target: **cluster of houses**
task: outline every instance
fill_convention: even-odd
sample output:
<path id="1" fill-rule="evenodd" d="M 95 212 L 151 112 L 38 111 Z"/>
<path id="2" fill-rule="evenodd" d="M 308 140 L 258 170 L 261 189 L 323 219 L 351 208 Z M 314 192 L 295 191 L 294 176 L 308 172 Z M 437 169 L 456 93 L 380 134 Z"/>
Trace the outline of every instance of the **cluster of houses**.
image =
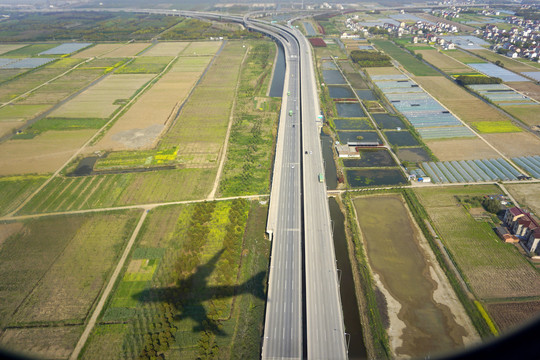
<path id="1" fill-rule="evenodd" d="M 493 43 L 492 49 L 513 58 L 521 57 L 536 61 L 540 60 L 540 21 L 536 20 L 537 21 L 527 20 L 527 25 L 520 29 L 516 27 L 509 30 L 500 29 L 495 25 L 489 24 L 485 26 L 482 36 L 484 39 Z M 523 22 L 521 18 L 519 22 Z"/>
<path id="2" fill-rule="evenodd" d="M 513 207 L 506 210 L 503 220 L 503 226 L 497 228 L 496 231 L 503 240 L 507 242 L 519 242 L 531 253 L 540 253 L 540 224 L 532 215 L 517 207 Z"/>

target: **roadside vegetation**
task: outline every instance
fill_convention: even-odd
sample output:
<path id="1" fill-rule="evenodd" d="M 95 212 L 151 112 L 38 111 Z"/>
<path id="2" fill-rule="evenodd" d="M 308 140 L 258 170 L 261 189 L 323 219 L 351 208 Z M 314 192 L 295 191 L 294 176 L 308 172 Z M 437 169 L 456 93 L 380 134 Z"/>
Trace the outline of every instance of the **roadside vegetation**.
<path id="1" fill-rule="evenodd" d="M 273 61 L 275 54 L 275 44 L 269 41 L 259 41 L 250 43 L 249 52 L 241 72 L 239 88 L 237 93 L 233 124 L 232 125 L 226 161 L 220 183 L 219 192 L 222 196 L 261 194 L 268 193 L 272 165 L 274 140 L 280 100 L 267 97 L 266 92 L 270 82 Z"/>
<path id="2" fill-rule="evenodd" d="M 268 264 L 269 243 L 264 239 L 266 208 L 254 202 L 239 199 L 234 201 L 200 203 L 191 205 L 161 207 L 150 213 L 139 235 L 137 242 L 102 316 L 83 350 L 82 359 L 115 358 L 167 359 L 172 358 L 192 359 L 209 358 L 259 358 L 259 347 L 264 311 L 265 277 Z"/>

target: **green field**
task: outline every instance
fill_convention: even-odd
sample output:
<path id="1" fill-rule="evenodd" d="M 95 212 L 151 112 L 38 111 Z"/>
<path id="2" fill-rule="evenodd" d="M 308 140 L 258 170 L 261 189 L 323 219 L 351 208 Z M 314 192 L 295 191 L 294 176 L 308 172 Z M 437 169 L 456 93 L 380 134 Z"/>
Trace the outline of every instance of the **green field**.
<path id="1" fill-rule="evenodd" d="M 99 129 L 106 123 L 107 119 L 89 118 L 88 119 L 82 118 L 44 118 L 31 125 L 30 127 L 26 129 L 20 134 L 13 136 L 14 139 L 20 138 L 23 139 L 27 139 L 32 138 L 46 131 L 60 131 L 88 129 Z"/>
<path id="2" fill-rule="evenodd" d="M 31 57 L 36 56 L 40 53 L 44 51 L 49 50 L 61 44 L 59 43 L 49 43 L 45 44 L 31 44 L 21 48 L 13 50 L 9 52 L 2 54 L 2 57 Z M 54 56 L 46 55 L 49 57 L 56 57 Z"/>
<path id="3" fill-rule="evenodd" d="M 148 57 L 139 57 L 118 69 L 115 74 L 157 74 L 161 72 L 173 58 L 168 56 L 152 57 Z"/>
<path id="4" fill-rule="evenodd" d="M 474 63 L 486 63 L 486 61 L 476 56 L 470 54 L 464 51 L 455 49 L 457 50 L 449 50 L 443 51 L 443 54 L 447 55 L 465 64 Z"/>
<path id="5" fill-rule="evenodd" d="M 29 175 L 26 176 L 0 177 L 0 215 L 5 215 L 14 210 L 34 191 L 48 178 L 44 175 L 39 176 Z"/>
<path id="6" fill-rule="evenodd" d="M 263 239 L 266 208 L 243 200 L 226 201 L 179 206 L 160 207 L 150 213 L 140 233 L 134 250 L 100 320 L 94 329 L 82 354 L 82 359 L 147 357 L 157 351 L 164 359 L 175 358 L 189 359 L 207 358 L 209 352 L 220 358 L 259 358 L 261 332 L 264 309 L 264 277 L 268 263 L 269 244 Z"/>
<path id="7" fill-rule="evenodd" d="M 131 173 L 77 177 L 58 177 L 53 180 L 22 209 L 20 213 L 53 212 L 71 210 L 97 208 L 147 203 L 164 202 L 199 199 L 205 197 L 211 189 L 215 175 L 215 169 L 176 169 L 139 173 Z"/>
<path id="8" fill-rule="evenodd" d="M 517 132 L 521 132 L 522 130 L 521 128 L 515 125 L 509 121 L 483 121 L 479 122 L 474 122 L 470 124 L 481 133 L 498 133 Z"/>
<path id="9" fill-rule="evenodd" d="M 406 70 L 417 76 L 436 76 L 440 75 L 437 71 L 422 62 L 412 55 L 408 53 L 401 49 L 391 42 L 387 40 L 372 40 L 373 43 L 380 49 L 400 63 Z"/>
<path id="10" fill-rule="evenodd" d="M 0 108 L 0 121 L 24 121 L 34 117 L 37 114 L 47 109 L 49 105 L 38 104 L 40 105 L 15 105 L 11 104 Z"/>
<path id="11" fill-rule="evenodd" d="M 456 197 L 463 197 L 491 195 L 502 193 L 498 187 L 490 185 L 474 186 L 422 189 L 415 190 L 419 200 L 424 205 L 438 232 L 441 239 L 475 295 L 481 299 L 527 297 L 540 295 L 540 277 L 538 271 L 531 266 L 523 255 L 518 251 L 514 245 L 505 243 L 500 240 L 492 229 L 492 224 L 484 221 L 476 220 Z"/>
<path id="12" fill-rule="evenodd" d="M 275 124 L 276 123 L 280 100 L 266 97 L 266 91 L 268 87 L 272 65 L 271 61 L 274 57 L 275 47 L 273 43 L 266 41 L 253 44 L 241 74 L 240 85 L 237 98 L 226 161 L 220 183 L 219 191 L 221 195 L 226 196 L 268 193 L 270 172 L 272 165 Z"/>

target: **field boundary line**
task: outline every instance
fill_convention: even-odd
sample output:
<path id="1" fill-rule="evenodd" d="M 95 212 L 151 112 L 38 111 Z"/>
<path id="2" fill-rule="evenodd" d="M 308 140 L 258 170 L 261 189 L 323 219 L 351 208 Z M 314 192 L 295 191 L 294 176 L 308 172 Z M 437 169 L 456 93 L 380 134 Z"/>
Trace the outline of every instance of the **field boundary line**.
<path id="1" fill-rule="evenodd" d="M 15 221 L 52 216 L 72 215 L 94 213 L 135 209 L 143 209 L 154 208 L 164 206 L 188 204 L 204 202 L 210 201 L 205 198 L 204 199 L 188 200 L 154 203 L 130 205 L 103 208 L 99 208 L 76 210 L 72 210 L 56 212 L 41 213 L 24 215 L 14 216 L 7 215 L 3 217 L 0 217 L 0 222 L 5 221 Z M 212 199 L 211 201 L 227 201 L 237 199 L 241 199 L 254 200 L 269 197 L 269 194 L 257 194 L 255 195 L 248 195 L 217 198 Z"/>
<path id="2" fill-rule="evenodd" d="M 233 101 L 230 112 L 228 125 L 223 147 L 220 156 L 220 160 L 213 187 L 210 193 L 207 198 L 210 200 L 214 199 L 221 177 L 224 165 L 227 155 L 229 141 L 232 125 L 234 121 L 238 92 L 240 83 L 242 79 L 242 73 L 245 63 L 245 61 L 248 55 L 250 50 L 249 44 L 244 55 L 238 72 L 237 79 Z"/>
<path id="3" fill-rule="evenodd" d="M 141 216 L 137 225 L 133 232 L 115 269 L 104 291 L 101 296 L 97 305 L 92 314 L 88 323 L 87 324 L 83 333 L 79 339 L 75 348 L 68 359 L 73 360 L 77 359 L 97 321 L 98 316 L 100 315 L 118 277 L 123 268 L 128 256 L 130 253 L 136 238 L 151 208 L 152 207 L 147 207 Z"/>
<path id="4" fill-rule="evenodd" d="M 68 165 L 90 144 L 111 124 L 118 118 L 124 114 L 126 110 L 144 94 L 148 88 L 152 86 L 169 70 L 173 63 L 180 57 L 178 55 L 172 59 L 166 67 L 143 87 L 127 104 L 108 121 L 88 140 L 61 166 L 54 172 L 52 176 L 48 179 L 29 196 L 14 210 L 7 216 L 11 216 L 19 211 L 36 195 L 42 190 Z"/>

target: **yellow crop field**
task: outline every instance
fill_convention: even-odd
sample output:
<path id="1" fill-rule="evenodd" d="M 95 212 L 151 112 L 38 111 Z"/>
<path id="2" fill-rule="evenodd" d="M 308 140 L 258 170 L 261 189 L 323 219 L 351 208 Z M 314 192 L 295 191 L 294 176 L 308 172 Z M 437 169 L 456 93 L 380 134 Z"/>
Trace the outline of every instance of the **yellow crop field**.
<path id="1" fill-rule="evenodd" d="M 157 44 L 141 55 L 142 56 L 176 56 L 184 50 L 191 42 L 162 42 Z"/>
<path id="2" fill-rule="evenodd" d="M 77 96 L 53 112 L 50 116 L 55 117 L 94 118 L 107 118 L 120 106 L 115 102 L 118 100 L 123 100 L 127 101 L 133 94 L 138 89 L 155 76 L 152 74 L 113 74 Z"/>
<path id="3" fill-rule="evenodd" d="M 509 121 L 485 121 L 483 122 L 473 122 L 471 125 L 475 127 L 480 133 L 503 133 L 516 132 L 520 132 L 523 130 Z"/>

